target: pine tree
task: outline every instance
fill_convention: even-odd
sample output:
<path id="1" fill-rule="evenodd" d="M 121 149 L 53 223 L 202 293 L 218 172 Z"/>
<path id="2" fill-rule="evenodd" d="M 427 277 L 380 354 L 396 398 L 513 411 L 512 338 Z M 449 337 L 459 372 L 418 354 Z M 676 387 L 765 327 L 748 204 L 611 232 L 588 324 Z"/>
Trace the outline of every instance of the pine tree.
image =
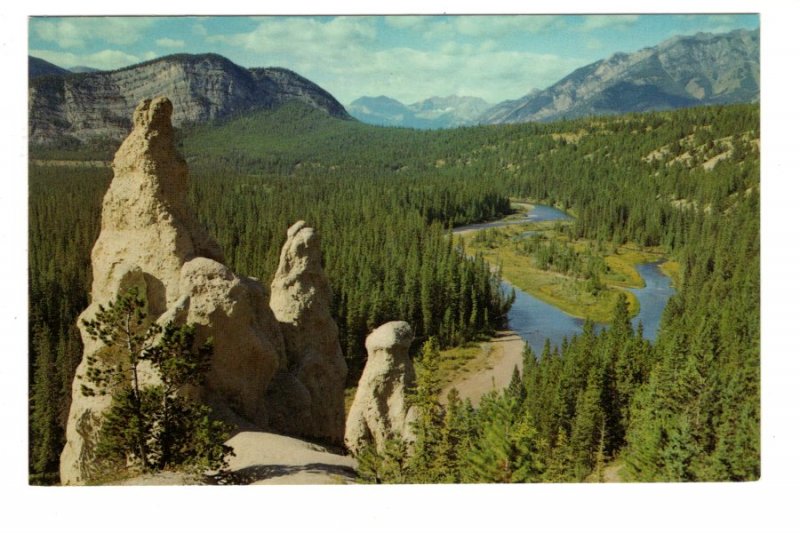
<path id="1" fill-rule="evenodd" d="M 106 468 L 117 468 L 131 457 L 144 471 L 178 467 L 199 471 L 224 467 L 232 449 L 224 443 L 230 428 L 221 422 L 212 420 L 209 408 L 179 395 L 179 390 L 188 385 L 200 383 L 209 363 L 211 352 L 210 338 L 200 348 L 195 345 L 195 329 L 193 325 L 176 326 L 170 322 L 163 327 L 148 323 L 145 300 L 132 288 L 105 307 L 101 305 L 94 319 L 84 321 L 87 332 L 93 339 L 101 341 L 106 349 L 87 359 L 87 379 L 92 385 L 84 385 L 82 393 L 86 395 L 112 395 L 111 407 L 104 413 L 96 448 L 97 455 Z M 144 385 L 140 379 L 140 362 L 149 362 L 160 376 L 159 385 Z"/>
<path id="2" fill-rule="evenodd" d="M 412 405 L 416 409 L 417 417 L 412 426 L 415 437 L 412 456 L 409 463 L 410 470 L 417 481 L 424 482 L 435 482 L 443 473 L 432 469 L 435 459 L 437 446 L 441 439 L 444 412 L 438 400 L 441 389 L 437 377 L 439 354 L 438 343 L 434 337 L 424 343 L 419 361 L 416 367 L 416 377 L 417 381 L 410 400 Z"/>

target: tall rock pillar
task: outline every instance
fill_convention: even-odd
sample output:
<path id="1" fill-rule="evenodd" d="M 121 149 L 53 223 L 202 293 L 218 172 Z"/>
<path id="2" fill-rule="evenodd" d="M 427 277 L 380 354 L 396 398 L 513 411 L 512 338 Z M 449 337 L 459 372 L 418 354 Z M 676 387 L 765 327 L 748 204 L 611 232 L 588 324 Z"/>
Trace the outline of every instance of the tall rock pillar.
<path id="1" fill-rule="evenodd" d="M 110 396 L 85 396 L 82 392 L 89 357 L 103 358 L 103 346 L 88 335 L 81 320 L 94 318 L 101 304 L 106 305 L 131 288 L 137 288 L 146 301 L 148 320 L 164 322 L 196 323 L 199 343 L 209 336 L 214 338 L 214 349 L 206 383 L 196 392 L 220 414 L 261 427 L 269 426 L 269 414 L 266 401 L 267 387 L 279 368 L 287 364 L 280 329 L 266 301 L 266 290 L 254 280 L 238 277 L 224 265 L 220 248 L 195 221 L 187 205 L 188 167 L 176 150 L 171 122 L 172 105 L 168 99 L 161 97 L 141 102 L 133 115 L 133 130 L 116 153 L 113 165 L 114 177 L 104 198 L 100 234 L 92 251 L 93 284 L 90 305 L 81 315 L 78 323 L 84 344 L 84 355 L 73 382 L 71 407 L 67 425 L 66 444 L 61 456 L 61 481 L 65 484 L 83 483 L 92 473 L 94 443 L 104 412 L 110 405 Z M 150 373 L 151 382 L 160 378 Z"/>
<path id="2" fill-rule="evenodd" d="M 332 292 L 322 264 L 321 240 L 318 232 L 303 221 L 299 221 L 287 230 L 287 239 L 281 251 L 278 268 L 271 286 L 270 306 L 281 327 L 287 354 L 287 368 L 275 379 L 270 396 L 273 409 L 278 411 L 271 419 L 271 426 L 282 432 L 325 440 L 338 444 L 342 444 L 344 433 L 344 390 L 347 368 L 340 345 L 337 326 L 331 315 Z"/>

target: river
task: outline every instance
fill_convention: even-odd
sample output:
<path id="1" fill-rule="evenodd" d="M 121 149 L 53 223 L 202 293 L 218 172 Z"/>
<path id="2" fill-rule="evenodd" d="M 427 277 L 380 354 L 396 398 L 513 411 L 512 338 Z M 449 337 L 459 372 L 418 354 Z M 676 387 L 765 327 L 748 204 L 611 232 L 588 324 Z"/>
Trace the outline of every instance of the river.
<path id="1" fill-rule="evenodd" d="M 551 344 L 559 345 L 564 337 L 570 337 L 581 332 L 585 320 L 567 314 L 556 307 L 516 288 L 516 299 L 508 315 L 509 327 L 527 342 L 536 354 L 540 354 L 546 339 L 550 339 Z M 644 337 L 652 341 L 656 338 L 661 316 L 668 300 L 674 292 L 670 279 L 659 268 L 660 261 L 636 265 L 637 270 L 645 282 L 645 288 L 628 289 L 637 296 L 640 306 L 640 311 L 632 320 L 635 329 L 641 321 Z M 569 215 L 555 208 L 542 205 L 534 205 L 527 214 L 526 218 L 512 221 L 499 221 L 482 224 L 474 224 L 457 228 L 454 232 L 472 231 L 511 224 L 573 219 Z M 504 281 L 504 288 L 510 292 L 512 286 Z"/>
<path id="2" fill-rule="evenodd" d="M 463 233 L 495 227 L 501 227 L 516 224 L 535 222 L 556 221 L 561 220 L 568 221 L 574 219 L 570 215 L 556 208 L 544 205 L 533 205 L 524 218 L 514 219 L 472 224 L 457 227 L 452 230 L 453 234 Z"/>

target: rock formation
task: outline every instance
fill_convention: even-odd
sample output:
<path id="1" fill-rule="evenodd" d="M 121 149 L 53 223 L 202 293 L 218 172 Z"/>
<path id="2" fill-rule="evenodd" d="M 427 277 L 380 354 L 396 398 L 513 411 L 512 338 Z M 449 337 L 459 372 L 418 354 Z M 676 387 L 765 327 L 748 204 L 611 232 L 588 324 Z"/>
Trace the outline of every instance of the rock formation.
<path id="1" fill-rule="evenodd" d="M 367 337 L 366 344 L 368 355 L 367 362 L 359 382 L 354 401 L 348 415 L 345 433 L 345 443 L 350 452 L 357 453 L 370 444 L 374 444 L 379 452 L 383 450 L 387 440 L 391 438 L 413 439 L 411 424 L 415 416 L 415 411 L 409 404 L 407 393 L 415 380 L 414 370 L 408 354 L 409 347 L 413 339 L 413 331 L 408 323 L 400 321 L 386 323 L 375 330 Z"/>
<path id="2" fill-rule="evenodd" d="M 331 315 L 332 291 L 322 265 L 321 239 L 318 233 L 303 221 L 299 221 L 287 230 L 287 240 L 282 249 L 277 271 L 271 286 L 270 306 L 280 324 L 287 351 L 287 369 L 277 376 L 271 391 L 287 400 L 283 402 L 273 401 L 271 426 L 282 432 L 317 438 L 340 444 L 344 433 L 344 407 L 343 398 L 347 367 L 340 347 L 337 327 Z"/>
<path id="3" fill-rule="evenodd" d="M 198 343 L 213 336 L 211 367 L 202 386 L 191 392 L 210 404 L 217 415 L 245 428 L 264 429 L 279 427 L 295 433 L 303 429 L 338 442 L 342 440 L 343 366 L 335 325 L 328 312 L 330 290 L 321 267 L 319 240 L 310 227 L 295 225 L 276 283 L 284 288 L 285 302 L 296 300 L 297 305 L 278 306 L 290 341 L 291 357 L 287 356 L 281 326 L 270 309 L 265 288 L 256 280 L 240 277 L 223 264 L 219 246 L 200 228 L 187 207 L 187 165 L 175 149 L 171 121 L 172 103 L 164 97 L 142 101 L 133 115 L 134 129 L 115 155 L 114 178 L 104 198 L 100 234 L 92 252 L 93 284 L 90 306 L 80 316 L 79 325 L 84 343 L 84 358 L 77 369 L 67 430 L 67 441 L 61 457 L 61 479 L 64 484 L 82 483 L 90 475 L 94 440 L 104 410 L 110 405 L 110 396 L 86 396 L 81 393 L 88 358 L 99 355 L 104 346 L 90 338 L 81 320 L 94 318 L 101 304 L 105 305 L 133 286 L 145 297 L 149 320 L 196 324 Z M 307 426 L 295 427 L 286 421 L 297 407 L 299 419 L 310 419 Z M 159 376 L 143 367 L 144 379 L 153 382 Z M 293 378 L 280 380 L 285 386 L 269 387 L 277 375 Z M 302 332 L 298 328 L 321 328 Z"/>

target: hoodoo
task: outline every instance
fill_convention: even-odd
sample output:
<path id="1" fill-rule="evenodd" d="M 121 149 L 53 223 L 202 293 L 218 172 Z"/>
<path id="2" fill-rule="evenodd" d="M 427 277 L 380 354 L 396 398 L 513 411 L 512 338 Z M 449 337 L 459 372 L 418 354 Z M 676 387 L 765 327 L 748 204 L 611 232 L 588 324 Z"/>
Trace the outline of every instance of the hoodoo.
<path id="1" fill-rule="evenodd" d="M 407 395 L 415 380 L 414 369 L 408 353 L 413 337 L 413 330 L 408 323 L 401 321 L 385 323 L 375 330 L 367 337 L 366 344 L 368 359 L 359 383 L 353 404 L 348 415 L 345 434 L 345 443 L 350 452 L 357 453 L 369 445 L 374 445 L 379 452 L 383 450 L 387 440 L 394 438 L 401 438 L 407 441 L 413 440 L 412 423 L 415 417 L 415 409 L 411 407 Z"/>
<path id="2" fill-rule="evenodd" d="M 347 368 L 339 342 L 337 325 L 331 315 L 332 290 L 322 264 L 321 240 L 318 232 L 303 221 L 299 221 L 287 230 L 287 240 L 282 249 L 278 267 L 271 288 L 270 306 L 280 324 L 287 351 L 287 369 L 276 377 L 273 388 L 276 397 L 273 406 L 272 426 L 279 431 L 321 439 L 341 445 L 344 432 L 344 390 Z M 281 390 L 284 397 L 280 402 Z"/>
<path id="3" fill-rule="evenodd" d="M 196 324 L 198 343 L 213 337 L 211 367 L 202 386 L 192 392 L 212 407 L 216 415 L 243 428 L 281 431 L 341 442 L 343 435 L 343 383 L 346 370 L 338 343 L 338 333 L 329 312 L 330 289 L 322 268 L 318 236 L 301 222 L 291 228 L 275 283 L 274 307 L 280 314 L 280 324 L 270 308 L 265 287 L 256 280 L 236 275 L 224 263 L 220 248 L 197 223 L 187 205 L 188 167 L 175 148 L 171 119 L 172 105 L 164 96 L 140 103 L 133 116 L 133 130 L 113 159 L 114 177 L 104 198 L 100 233 L 92 252 L 93 283 L 90 306 L 81 314 L 79 325 L 85 350 L 74 380 L 65 447 L 61 456 L 61 479 L 64 484 L 84 483 L 92 474 L 94 442 L 105 410 L 110 406 L 110 396 L 85 396 L 82 391 L 89 358 L 103 359 L 105 347 L 90 337 L 82 321 L 94 318 L 101 305 L 105 305 L 133 287 L 146 301 L 147 321 Z M 155 383 L 161 378 L 154 372 L 143 367 L 145 379 Z"/>

